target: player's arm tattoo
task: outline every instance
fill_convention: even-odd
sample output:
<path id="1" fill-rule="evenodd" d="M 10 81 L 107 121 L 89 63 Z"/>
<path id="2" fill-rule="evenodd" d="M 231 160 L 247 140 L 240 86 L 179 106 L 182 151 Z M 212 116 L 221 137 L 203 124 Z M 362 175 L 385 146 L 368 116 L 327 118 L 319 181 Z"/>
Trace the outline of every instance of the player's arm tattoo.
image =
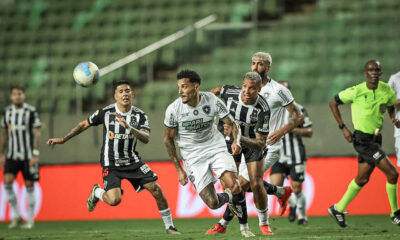
<path id="1" fill-rule="evenodd" d="M 68 140 L 84 131 L 90 127 L 90 125 L 88 121 L 86 120 L 82 121 L 81 121 L 77 126 L 72 129 L 71 130 L 68 134 L 63 137 L 63 141 L 64 143 L 68 141 Z"/>
<path id="2" fill-rule="evenodd" d="M 0 138 L 1 143 L 0 150 L 0 154 L 5 154 L 7 149 L 8 141 L 8 130 L 6 128 L 2 128 L 1 131 L 1 140 Z"/>
<path id="3" fill-rule="evenodd" d="M 290 113 L 291 117 L 291 119 L 288 124 L 284 125 L 283 127 L 284 133 L 282 134 L 285 134 L 291 131 L 295 128 L 302 124 L 304 120 L 304 116 L 303 114 L 294 102 L 292 102 L 292 103 L 287 106 L 286 105 L 286 110 Z"/>
<path id="4" fill-rule="evenodd" d="M 165 145 L 169 156 L 173 162 L 176 169 L 178 170 L 182 169 L 178 158 L 176 153 L 176 149 L 174 139 L 176 135 L 176 131 L 178 130 L 169 128 L 166 127 L 164 131 L 164 143 Z"/>
<path id="5" fill-rule="evenodd" d="M 40 138 L 41 134 L 41 129 L 39 128 L 33 128 L 33 149 L 38 149 L 39 147 Z"/>
<path id="6" fill-rule="evenodd" d="M 139 130 L 136 129 L 132 127 L 130 130 L 133 135 L 140 141 L 146 144 L 149 142 L 150 138 L 149 130 L 144 128 L 142 128 Z"/>
<path id="7" fill-rule="evenodd" d="M 266 144 L 267 136 L 267 135 L 256 133 L 256 138 L 251 138 L 243 136 L 241 137 L 240 142 L 245 146 L 251 149 L 254 149 L 259 151 L 263 150 Z"/>

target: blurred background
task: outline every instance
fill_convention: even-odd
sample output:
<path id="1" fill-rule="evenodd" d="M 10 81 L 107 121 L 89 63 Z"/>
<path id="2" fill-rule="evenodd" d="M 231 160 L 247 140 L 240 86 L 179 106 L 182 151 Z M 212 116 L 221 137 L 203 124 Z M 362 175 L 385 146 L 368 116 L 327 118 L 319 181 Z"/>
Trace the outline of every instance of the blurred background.
<path id="1" fill-rule="evenodd" d="M 116 208 L 107 208 L 103 203 L 95 213 L 89 214 L 84 204 L 94 182 L 101 182 L 99 159 L 103 127 L 91 128 L 63 146 L 49 148 L 44 144 L 49 137 L 62 137 L 80 121 L 84 120 L 96 110 L 114 102 L 112 84 L 114 80 L 127 79 L 132 81 L 135 93 L 135 104 L 149 115 L 152 130 L 150 143 L 136 147 L 142 157 L 158 175 L 169 202 L 174 217 L 202 217 L 219 216 L 223 213 L 209 210 L 198 202 L 190 202 L 196 195 L 193 186 L 180 186 L 176 180 L 176 173 L 164 147 L 163 138 L 163 123 L 165 108 L 177 97 L 176 74 L 180 69 L 189 68 L 198 72 L 202 78 L 201 91 L 207 91 L 219 84 L 240 85 L 244 74 L 250 70 L 251 56 L 258 51 L 270 52 L 273 62 L 269 74 L 274 80 L 290 82 L 295 100 L 306 107 L 313 123 L 314 137 L 305 140 L 307 154 L 311 157 L 307 166 L 305 190 L 309 215 L 327 215 L 326 209 L 334 199 L 339 199 L 356 172 L 357 163 L 353 146 L 345 141 L 329 109 L 328 102 L 341 90 L 364 81 L 363 66 L 370 58 L 381 61 L 384 73 L 381 80 L 387 82 L 391 74 L 400 71 L 400 1 L 396 0 L 147 0 L 85 0 L 77 2 L 70 0 L 0 0 L 0 110 L 9 104 L 9 86 L 20 83 L 26 87 L 27 102 L 38 109 L 43 124 L 40 150 L 41 180 L 37 187 L 38 205 L 36 211 L 39 220 L 59 220 L 129 218 L 160 218 L 154 206 L 144 207 L 153 202 L 150 196 L 141 197 L 129 190 L 124 198 L 133 199 Z M 389 208 L 384 190 L 385 178 L 379 171 L 368 186 L 350 206 L 354 214 L 386 214 Z M 102 68 L 135 52 L 137 59 L 102 76 L 96 86 L 85 89 L 75 84 L 72 73 L 75 66 L 82 61 L 92 61 Z M 383 132 L 383 149 L 390 155 L 394 154 L 393 126 L 386 116 Z M 5 209 L 6 202 L 0 188 L 0 220 L 12 219 Z M 351 127 L 350 106 L 341 106 L 344 122 Z M 22 179 L 18 177 L 18 198 L 25 200 Z M 277 213 L 279 206 L 269 202 L 272 216 Z M 170 43 L 166 45 L 159 41 L 171 35 Z M 150 44 L 154 48 L 149 54 L 143 54 Z M 249 216 L 256 216 L 255 208 L 249 208 Z"/>

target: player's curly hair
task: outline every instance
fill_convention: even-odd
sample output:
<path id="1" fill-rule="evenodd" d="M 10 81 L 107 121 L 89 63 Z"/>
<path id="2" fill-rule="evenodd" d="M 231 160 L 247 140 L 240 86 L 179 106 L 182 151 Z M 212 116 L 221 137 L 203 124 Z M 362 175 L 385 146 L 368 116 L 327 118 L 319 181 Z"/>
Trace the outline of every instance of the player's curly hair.
<path id="1" fill-rule="evenodd" d="M 177 80 L 185 78 L 188 78 L 191 83 L 198 83 L 200 86 L 201 80 L 201 79 L 197 72 L 196 72 L 192 70 L 181 70 L 177 75 Z"/>

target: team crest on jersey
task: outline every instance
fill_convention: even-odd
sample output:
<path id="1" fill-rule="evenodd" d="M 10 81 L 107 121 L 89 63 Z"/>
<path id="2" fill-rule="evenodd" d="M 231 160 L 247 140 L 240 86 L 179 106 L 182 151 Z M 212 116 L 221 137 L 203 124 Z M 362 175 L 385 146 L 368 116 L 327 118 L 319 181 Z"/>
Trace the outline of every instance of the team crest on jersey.
<path id="1" fill-rule="evenodd" d="M 209 114 L 211 109 L 210 110 L 210 106 L 207 105 L 202 108 L 204 112 L 204 113 Z"/>
<path id="2" fill-rule="evenodd" d="M 199 113 L 199 112 L 197 109 L 193 111 L 193 113 L 196 117 Z"/>
<path id="3" fill-rule="evenodd" d="M 135 117 L 133 116 L 131 117 L 130 126 L 136 126 L 137 122 Z"/>
<path id="4" fill-rule="evenodd" d="M 257 111 L 254 110 L 250 116 L 250 118 L 252 122 L 256 122 L 257 120 L 257 114 L 258 116 Z"/>

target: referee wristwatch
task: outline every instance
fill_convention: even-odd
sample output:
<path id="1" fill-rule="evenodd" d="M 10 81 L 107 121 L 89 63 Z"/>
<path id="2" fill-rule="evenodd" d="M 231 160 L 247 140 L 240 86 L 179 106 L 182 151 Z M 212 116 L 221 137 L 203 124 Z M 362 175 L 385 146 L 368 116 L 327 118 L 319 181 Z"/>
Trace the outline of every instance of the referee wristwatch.
<path id="1" fill-rule="evenodd" d="M 342 125 L 341 123 L 338 127 L 340 128 L 338 129 L 343 129 L 346 125 L 344 123 Z"/>

